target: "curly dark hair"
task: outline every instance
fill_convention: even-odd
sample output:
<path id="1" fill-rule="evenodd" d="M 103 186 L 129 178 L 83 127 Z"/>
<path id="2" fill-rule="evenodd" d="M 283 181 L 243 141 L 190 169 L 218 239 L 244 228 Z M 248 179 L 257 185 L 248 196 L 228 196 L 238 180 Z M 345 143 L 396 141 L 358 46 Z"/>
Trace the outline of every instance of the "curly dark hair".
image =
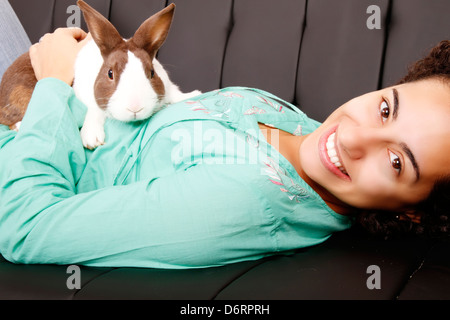
<path id="1" fill-rule="evenodd" d="M 417 205 L 417 211 L 420 215 L 420 223 L 414 222 L 410 215 L 403 213 L 398 213 L 374 211 L 364 211 L 357 215 L 356 220 L 357 224 L 372 234 L 386 238 L 392 238 L 396 236 L 409 234 L 422 235 L 434 237 L 448 237 L 450 233 L 450 175 L 437 180 L 435 185 L 427 199 Z M 450 40 L 444 40 L 434 47 L 427 56 L 410 66 L 407 73 L 397 84 L 401 84 L 429 79 L 438 79 L 447 84 L 450 91 Z"/>

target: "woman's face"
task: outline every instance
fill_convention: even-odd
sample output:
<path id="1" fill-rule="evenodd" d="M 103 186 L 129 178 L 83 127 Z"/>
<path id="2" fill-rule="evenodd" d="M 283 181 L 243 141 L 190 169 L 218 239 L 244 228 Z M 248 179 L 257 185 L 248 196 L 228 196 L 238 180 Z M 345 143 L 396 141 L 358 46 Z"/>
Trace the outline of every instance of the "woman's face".
<path id="1" fill-rule="evenodd" d="M 364 209 L 398 210 L 407 208 L 425 199 L 429 194 L 437 178 L 450 174 L 450 87 L 439 80 L 432 79 L 399 85 L 363 95 L 348 102 L 339 108 L 315 131 L 306 137 L 300 147 L 300 159 L 304 177 L 326 200 L 339 206 L 349 206 Z"/>

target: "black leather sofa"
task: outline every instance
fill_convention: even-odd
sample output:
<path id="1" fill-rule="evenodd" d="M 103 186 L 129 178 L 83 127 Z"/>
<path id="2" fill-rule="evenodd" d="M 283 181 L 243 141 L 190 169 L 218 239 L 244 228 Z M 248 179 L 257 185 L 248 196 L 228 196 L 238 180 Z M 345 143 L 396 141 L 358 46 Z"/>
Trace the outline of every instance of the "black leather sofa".
<path id="1" fill-rule="evenodd" d="M 173 81 L 185 91 L 196 89 L 206 91 L 228 86 L 240 85 L 265 89 L 297 105 L 310 116 L 321 121 L 335 108 L 352 97 L 395 83 L 405 72 L 407 65 L 420 57 L 441 40 L 450 38 L 450 1 L 444 0 L 179 0 L 169 37 L 157 56 L 169 72 Z M 14 265 L 0 256 L 0 299 L 156 299 L 223 300 L 260 299 L 264 300 L 325 299 L 378 299 L 383 300 L 450 299 L 450 241 L 409 238 L 390 240 L 376 239 L 355 228 L 334 235 L 323 244 L 299 251 L 294 254 L 214 268 L 187 270 L 169 270 L 126 268 L 102 268 L 80 267 L 81 282 L 79 289 L 69 289 L 67 283 L 72 274 L 67 266 L 45 265 Z M 33 43 L 43 35 L 65 25 L 72 12 L 66 10 L 75 0 L 9 0 Z M 166 0 L 87 0 L 90 4 L 110 19 L 124 37 L 130 37 L 143 20 L 168 4 Z"/>

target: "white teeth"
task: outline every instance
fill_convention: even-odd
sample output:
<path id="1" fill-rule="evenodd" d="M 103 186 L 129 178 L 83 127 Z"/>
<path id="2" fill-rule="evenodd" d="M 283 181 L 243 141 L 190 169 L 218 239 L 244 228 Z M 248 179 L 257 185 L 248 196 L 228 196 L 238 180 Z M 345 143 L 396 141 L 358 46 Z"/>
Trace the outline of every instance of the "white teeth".
<path id="1" fill-rule="evenodd" d="M 339 160 L 335 146 L 335 133 L 332 133 L 327 140 L 326 146 L 328 155 L 331 161 L 339 170 L 345 174 L 347 174 L 346 170 L 345 169 Z"/>

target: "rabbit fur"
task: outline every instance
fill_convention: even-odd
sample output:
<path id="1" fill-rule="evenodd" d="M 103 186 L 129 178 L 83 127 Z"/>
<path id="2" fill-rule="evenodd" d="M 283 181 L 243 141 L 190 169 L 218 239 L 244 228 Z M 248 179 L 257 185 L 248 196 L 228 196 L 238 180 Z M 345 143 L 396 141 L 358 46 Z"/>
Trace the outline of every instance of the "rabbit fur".
<path id="1" fill-rule="evenodd" d="M 173 17 L 175 5 L 171 4 L 142 23 L 131 39 L 123 39 L 113 25 L 97 11 L 81 0 L 76 3 L 81 9 L 93 39 L 88 42 L 80 51 L 75 62 L 73 89 L 78 99 L 87 106 L 87 112 L 81 131 L 81 138 L 84 146 L 89 149 L 94 149 L 105 143 L 104 121 L 108 116 L 121 121 L 136 121 L 148 118 L 165 106 L 202 94 L 197 90 L 187 93 L 182 93 L 178 87 L 170 80 L 167 73 L 155 57 L 158 50 L 166 39 Z M 23 116 L 36 81 L 29 74 L 32 70 L 28 54 L 24 54 L 16 60 L 4 74 L 0 88 L 0 122 L 7 125 L 16 130 Z M 18 71 L 29 73 L 25 77 L 17 77 Z"/>

